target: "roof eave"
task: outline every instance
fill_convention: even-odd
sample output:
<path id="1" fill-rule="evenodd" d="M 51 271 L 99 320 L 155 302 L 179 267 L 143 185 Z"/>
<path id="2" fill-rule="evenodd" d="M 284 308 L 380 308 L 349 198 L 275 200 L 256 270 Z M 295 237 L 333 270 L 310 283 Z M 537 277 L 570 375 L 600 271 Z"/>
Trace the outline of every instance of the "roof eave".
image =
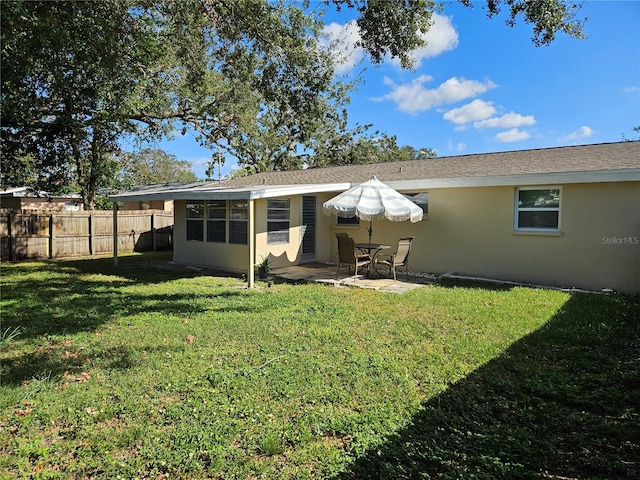
<path id="1" fill-rule="evenodd" d="M 511 175 L 450 178 L 395 181 L 384 182 L 394 189 L 401 191 L 446 188 L 490 187 L 505 186 L 517 186 L 563 184 L 622 182 L 640 181 L 640 169 L 627 169 L 623 170 L 599 171 L 567 172 Z"/>
<path id="2" fill-rule="evenodd" d="M 640 169 L 625 169 L 619 170 L 567 172 L 469 177 L 389 181 L 383 182 L 399 191 L 423 190 L 427 189 L 539 185 L 618 182 L 640 181 Z M 351 187 L 354 183 L 346 182 L 344 183 L 284 185 L 262 185 L 258 186 L 198 188 L 160 190 L 151 192 L 127 192 L 110 196 L 110 200 L 117 201 L 186 200 L 223 200 L 272 198 L 285 196 L 329 192 L 341 192 Z"/>
<path id="3" fill-rule="evenodd" d="M 110 196 L 111 201 L 140 201 L 163 200 L 226 200 L 249 199 L 271 198 L 284 196 L 328 192 L 340 192 L 351 187 L 352 183 L 332 183 L 330 184 L 315 184 L 258 186 L 236 187 L 231 188 L 222 186 L 208 189 L 199 189 L 161 190 L 150 192 L 127 192 Z"/>

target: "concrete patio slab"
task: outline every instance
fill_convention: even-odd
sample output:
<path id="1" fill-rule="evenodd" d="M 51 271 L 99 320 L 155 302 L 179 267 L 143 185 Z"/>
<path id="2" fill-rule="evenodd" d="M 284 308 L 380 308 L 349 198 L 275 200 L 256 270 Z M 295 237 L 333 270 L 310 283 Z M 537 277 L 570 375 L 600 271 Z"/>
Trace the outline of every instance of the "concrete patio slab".
<path id="1" fill-rule="evenodd" d="M 270 271 L 270 275 L 290 281 L 331 284 L 337 287 L 348 287 L 365 288 L 384 292 L 401 294 L 434 282 L 436 278 L 413 276 L 415 275 L 399 275 L 397 282 L 392 279 L 376 277 L 377 278 L 369 278 L 365 275 L 357 275 L 355 279 L 353 275 L 346 275 L 346 269 L 341 269 L 340 273 L 336 279 L 337 266 L 333 265 L 314 263 L 301 265 L 275 268 Z"/>

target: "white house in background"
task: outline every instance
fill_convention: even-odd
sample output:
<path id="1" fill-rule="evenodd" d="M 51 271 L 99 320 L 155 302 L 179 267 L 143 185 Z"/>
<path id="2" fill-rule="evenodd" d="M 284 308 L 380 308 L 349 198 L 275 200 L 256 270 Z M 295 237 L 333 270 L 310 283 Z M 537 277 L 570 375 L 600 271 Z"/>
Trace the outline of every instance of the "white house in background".
<path id="1" fill-rule="evenodd" d="M 367 225 L 322 214 L 322 202 L 374 175 L 393 188 L 420 201 L 426 214 L 419 223 L 381 221 L 374 223 L 374 241 L 394 245 L 400 236 L 414 236 L 409 270 L 439 274 L 454 272 L 462 275 L 595 290 L 610 289 L 631 293 L 640 292 L 640 142 L 636 141 L 434 158 L 408 161 L 277 172 L 267 172 L 227 181 L 158 186 L 111 196 L 116 201 L 174 200 L 174 261 L 247 274 L 249 286 L 253 286 L 256 259 L 268 254 L 275 267 L 313 262 L 336 262 L 336 232 L 347 232 L 358 241 L 367 241 Z"/>

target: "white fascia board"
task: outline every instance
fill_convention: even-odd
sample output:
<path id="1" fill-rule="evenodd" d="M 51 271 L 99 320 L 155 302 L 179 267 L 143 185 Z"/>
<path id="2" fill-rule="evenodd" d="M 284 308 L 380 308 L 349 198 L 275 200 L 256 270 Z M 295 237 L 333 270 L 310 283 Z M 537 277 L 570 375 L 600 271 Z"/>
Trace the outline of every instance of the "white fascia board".
<path id="1" fill-rule="evenodd" d="M 199 189 L 161 190 L 153 192 L 143 192 L 137 193 L 133 192 L 114 195 L 108 197 L 114 201 L 139 201 L 162 200 L 222 200 L 271 198 L 294 195 L 325 192 L 342 191 L 351 187 L 351 183 L 342 183 L 340 184 L 310 184 L 294 185 L 238 187 L 234 188 L 217 187 L 206 189 Z"/>
<path id="2" fill-rule="evenodd" d="M 112 201 L 139 201 L 162 200 L 180 200 L 184 199 L 195 200 L 226 199 L 248 199 L 250 196 L 250 190 L 233 190 L 229 189 L 213 190 L 200 190 L 186 189 L 184 190 L 170 190 L 141 193 L 135 193 L 133 192 L 113 195 L 109 197 Z"/>
<path id="3" fill-rule="evenodd" d="M 342 183 L 338 184 L 312 184 L 288 185 L 265 187 L 254 189 L 251 194 L 251 199 L 270 198 L 295 195 L 329 192 L 340 192 L 351 188 L 352 184 L 350 183 Z"/>
<path id="4" fill-rule="evenodd" d="M 389 186 L 399 191 L 407 191 L 427 189 L 476 187 L 515 186 L 561 184 L 596 183 L 617 182 L 635 182 L 640 181 L 640 169 L 628 169 L 624 170 L 604 171 L 571 172 L 540 174 L 533 174 L 475 177 L 440 179 L 431 179 L 384 182 Z"/>

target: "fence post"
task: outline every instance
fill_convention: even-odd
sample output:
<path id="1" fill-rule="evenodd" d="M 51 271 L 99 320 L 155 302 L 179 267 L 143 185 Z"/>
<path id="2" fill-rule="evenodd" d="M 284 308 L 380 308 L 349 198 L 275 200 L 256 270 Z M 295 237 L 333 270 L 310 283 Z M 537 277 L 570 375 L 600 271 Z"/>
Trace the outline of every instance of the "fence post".
<path id="1" fill-rule="evenodd" d="M 15 235 L 17 230 L 14 228 L 15 214 L 10 212 L 8 218 L 9 223 L 8 226 L 10 242 L 9 249 L 10 247 L 10 258 L 12 262 L 16 260 L 16 239 Z"/>
<path id="2" fill-rule="evenodd" d="M 118 265 L 118 214 L 117 216 L 118 210 L 118 205 L 115 200 L 113 203 L 113 264 L 116 268 Z"/>
<path id="3" fill-rule="evenodd" d="M 89 226 L 88 224 L 89 232 L 89 256 L 93 256 L 95 252 L 94 245 L 94 225 L 95 227 L 94 220 L 94 213 L 95 212 L 91 211 L 89 217 Z"/>
<path id="4" fill-rule="evenodd" d="M 156 214 L 154 211 L 151 216 L 151 224 L 152 244 L 152 250 L 155 252 L 157 250 L 156 225 Z"/>
<path id="5" fill-rule="evenodd" d="M 12 216 L 12 212 L 8 212 L 7 219 L 8 225 L 7 223 L 8 241 L 9 257 L 10 261 L 15 261 L 13 234 L 12 222 L 13 224 Z"/>
<path id="6" fill-rule="evenodd" d="M 55 248 L 54 250 L 55 233 L 55 216 L 54 214 L 50 214 L 49 219 L 49 258 L 51 259 L 55 258 L 54 257 Z"/>

